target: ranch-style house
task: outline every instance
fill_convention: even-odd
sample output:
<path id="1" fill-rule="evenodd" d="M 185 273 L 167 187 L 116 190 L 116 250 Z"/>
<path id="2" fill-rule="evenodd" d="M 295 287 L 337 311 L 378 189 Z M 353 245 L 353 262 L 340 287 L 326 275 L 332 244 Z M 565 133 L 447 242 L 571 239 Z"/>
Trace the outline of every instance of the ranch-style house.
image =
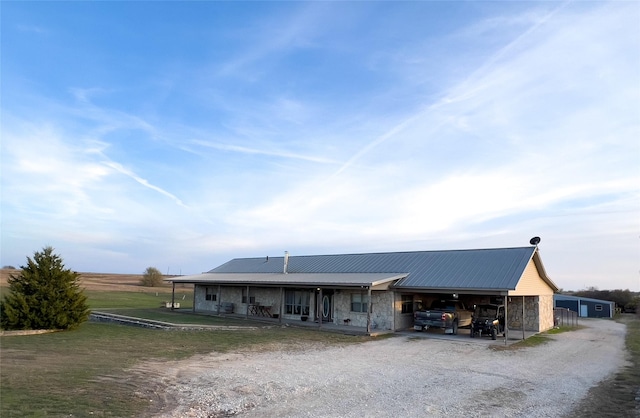
<path id="1" fill-rule="evenodd" d="M 194 284 L 193 312 L 202 312 L 276 318 L 278 322 L 293 323 L 297 321 L 315 322 L 318 327 L 329 324 L 358 328 L 371 334 L 383 331 L 401 331 L 412 327 L 414 310 L 429 306 L 433 300 L 454 298 L 462 301 L 468 306 L 484 303 L 505 303 L 507 310 L 507 329 L 540 332 L 553 328 L 554 293 L 559 289 L 546 274 L 537 246 L 509 248 L 348 254 L 294 256 L 287 253 L 279 257 L 235 258 L 203 274 L 168 278 L 172 283 Z"/>

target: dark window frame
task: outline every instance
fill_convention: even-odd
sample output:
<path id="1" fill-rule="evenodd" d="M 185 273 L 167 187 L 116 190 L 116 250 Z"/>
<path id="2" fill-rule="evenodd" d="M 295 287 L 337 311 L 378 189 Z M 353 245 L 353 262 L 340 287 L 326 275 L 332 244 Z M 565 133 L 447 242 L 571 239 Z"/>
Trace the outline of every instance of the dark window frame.
<path id="1" fill-rule="evenodd" d="M 401 296 L 401 313 L 404 314 L 412 314 L 414 311 L 414 304 L 413 295 L 408 295 L 404 294 L 402 295 Z"/>
<path id="2" fill-rule="evenodd" d="M 295 289 L 285 290 L 285 314 L 294 315 L 308 316 L 310 312 L 310 291 L 306 290 Z"/>
<path id="3" fill-rule="evenodd" d="M 206 287 L 205 288 L 205 300 L 208 301 L 217 301 L 217 293 L 215 292 L 215 288 L 208 286 Z"/>
<path id="4" fill-rule="evenodd" d="M 368 292 L 359 292 L 357 293 L 352 293 L 350 302 L 350 311 L 357 313 L 367 313 L 369 305 L 369 299 Z"/>
<path id="5" fill-rule="evenodd" d="M 243 287 L 242 290 L 242 302 L 240 303 L 246 304 L 247 302 L 247 291 L 246 287 Z M 251 296 L 250 294 L 249 299 L 249 304 L 255 304 L 255 296 Z"/>

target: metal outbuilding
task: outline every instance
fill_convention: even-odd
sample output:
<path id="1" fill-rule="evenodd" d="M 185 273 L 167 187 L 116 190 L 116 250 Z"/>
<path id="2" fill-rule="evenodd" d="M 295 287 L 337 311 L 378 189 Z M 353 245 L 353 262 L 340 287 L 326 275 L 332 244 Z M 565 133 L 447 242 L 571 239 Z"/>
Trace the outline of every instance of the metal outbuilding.
<path id="1" fill-rule="evenodd" d="M 554 306 L 557 308 L 565 308 L 573 311 L 577 313 L 579 317 L 598 318 L 613 318 L 615 311 L 615 302 L 590 298 L 575 296 L 556 294 L 554 297 Z"/>

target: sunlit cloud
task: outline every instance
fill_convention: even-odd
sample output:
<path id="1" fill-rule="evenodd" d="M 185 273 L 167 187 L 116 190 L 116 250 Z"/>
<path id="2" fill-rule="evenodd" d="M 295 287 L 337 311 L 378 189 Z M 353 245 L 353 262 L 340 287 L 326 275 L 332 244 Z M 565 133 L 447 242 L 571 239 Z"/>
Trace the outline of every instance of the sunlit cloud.
<path id="1" fill-rule="evenodd" d="M 177 197 L 171 193 L 159 187 L 149 183 L 149 181 L 137 175 L 132 171 L 124 167 L 120 164 L 112 161 L 107 161 L 103 163 L 107 166 L 112 168 L 122 174 L 134 180 L 138 183 L 145 187 L 157 192 L 171 199 L 180 206 L 186 207 L 186 205 Z"/>

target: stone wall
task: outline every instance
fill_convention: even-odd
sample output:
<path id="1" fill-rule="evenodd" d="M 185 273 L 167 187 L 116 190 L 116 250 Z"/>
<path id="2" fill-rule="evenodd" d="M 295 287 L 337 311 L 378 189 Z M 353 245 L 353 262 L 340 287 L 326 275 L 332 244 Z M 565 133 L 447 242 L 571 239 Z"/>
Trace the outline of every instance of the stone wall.
<path id="1" fill-rule="evenodd" d="M 539 311 L 539 296 L 524 296 L 525 304 L 525 315 L 524 319 L 525 331 L 540 332 Z M 514 297 L 509 297 L 507 317 L 508 317 L 508 328 L 522 330 L 522 307 L 523 297 L 519 296 L 512 296 Z M 553 320 L 553 316 L 551 314 L 551 320 Z"/>
<path id="2" fill-rule="evenodd" d="M 218 285 L 209 286 L 217 297 L 217 301 L 210 301 L 206 300 L 206 286 L 196 285 L 194 291 L 194 307 L 195 311 L 204 311 L 217 313 L 219 304 L 226 302 L 233 303 L 234 307 L 233 313 L 242 313 L 246 312 L 246 304 L 241 304 L 243 288 L 235 286 L 233 287 L 228 287 L 222 286 L 220 294 L 218 294 Z"/>
<path id="3" fill-rule="evenodd" d="M 372 329 L 387 330 L 393 329 L 393 293 L 386 291 L 372 291 L 372 304 L 371 325 Z M 350 326 L 367 327 L 367 312 L 351 312 L 351 295 L 357 292 L 344 291 L 334 294 L 334 323 L 344 325 L 347 319 Z"/>
<path id="4" fill-rule="evenodd" d="M 334 321 L 338 324 L 345 324 L 345 321 L 348 321 L 348 325 L 362 327 L 366 327 L 367 321 L 367 312 L 351 312 L 351 295 L 357 292 L 344 291 L 334 294 Z"/>
<path id="5" fill-rule="evenodd" d="M 390 291 L 372 291 L 372 306 L 371 323 L 372 329 L 387 330 L 399 330 L 411 328 L 413 324 L 413 313 L 402 314 L 402 294 Z M 245 314 L 247 310 L 247 304 L 242 302 L 242 294 L 247 291 L 245 286 L 222 286 L 219 294 L 217 285 L 211 286 L 217 297 L 217 301 L 206 301 L 206 286 L 196 285 L 194 291 L 195 311 L 205 311 L 217 313 L 219 304 L 226 303 L 233 303 L 233 314 Z M 543 332 L 553 327 L 553 295 L 548 295 L 525 297 L 525 315 L 524 322 L 526 331 Z M 351 295 L 355 293 L 366 293 L 366 291 L 359 291 L 337 290 L 333 295 L 333 323 L 340 325 L 349 325 L 361 327 L 367 327 L 367 312 L 351 312 Z M 271 314 L 280 313 L 281 299 L 281 288 L 250 287 L 250 297 L 255 297 L 255 302 L 265 306 L 271 306 Z M 522 329 L 522 296 L 511 296 L 508 305 L 508 325 L 510 329 Z M 414 295 L 414 305 L 429 306 L 433 297 L 429 295 Z M 316 299 L 314 290 L 309 290 L 310 296 L 310 308 L 309 319 L 314 320 L 316 307 Z M 283 319 L 299 320 L 301 315 L 289 315 L 283 314 Z"/>
<path id="6" fill-rule="evenodd" d="M 242 286 L 221 286 L 219 294 L 217 285 L 209 286 L 212 288 L 217 300 L 213 301 L 206 300 L 206 286 L 195 285 L 195 311 L 205 311 L 217 313 L 219 304 L 226 303 L 233 303 L 233 313 L 238 314 L 243 314 L 247 312 L 247 304 L 242 302 L 242 298 L 243 292 L 246 292 L 246 287 Z M 261 305 L 272 307 L 272 313 L 278 313 L 280 308 L 280 288 L 265 288 L 251 287 L 249 297 L 255 297 L 255 302 Z"/>
<path id="7" fill-rule="evenodd" d="M 371 325 L 372 329 L 385 330 L 393 330 L 394 326 L 393 322 L 394 316 L 394 296 L 393 292 L 387 291 L 373 291 L 372 296 L 373 302 L 372 306 L 373 312 L 371 318 Z"/>

